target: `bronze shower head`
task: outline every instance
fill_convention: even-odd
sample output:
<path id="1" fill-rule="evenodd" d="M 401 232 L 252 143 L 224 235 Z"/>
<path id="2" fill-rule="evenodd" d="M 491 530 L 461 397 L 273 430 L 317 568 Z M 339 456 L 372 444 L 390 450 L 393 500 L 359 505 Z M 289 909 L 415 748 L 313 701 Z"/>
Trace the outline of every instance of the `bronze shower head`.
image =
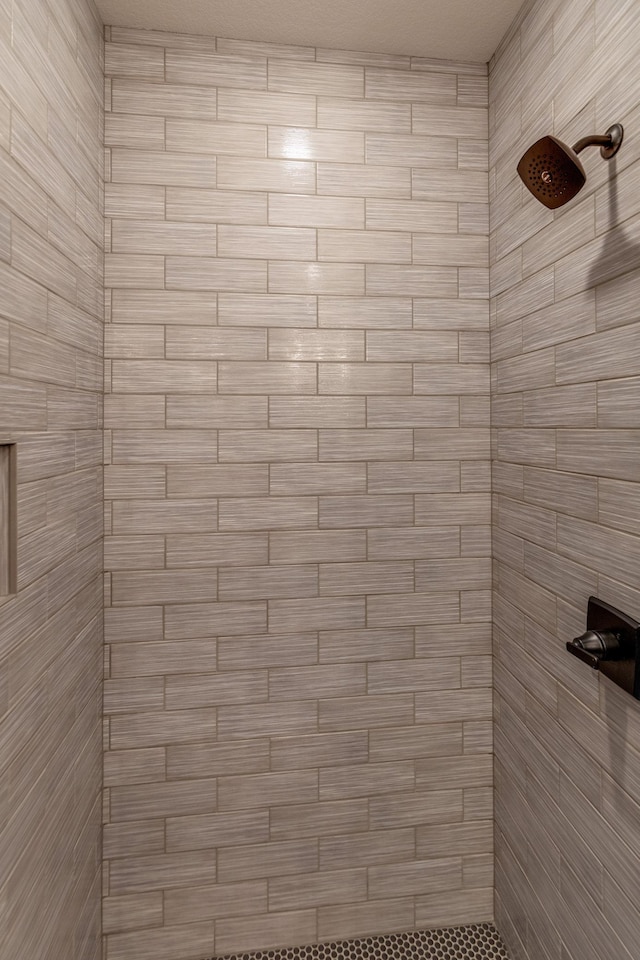
<path id="1" fill-rule="evenodd" d="M 524 184 L 537 199 L 550 209 L 555 209 L 565 204 L 577 194 L 586 181 L 586 175 L 577 154 L 587 146 L 600 145 L 602 158 L 609 159 L 616 154 L 623 140 L 623 127 L 619 124 L 615 124 L 606 131 L 605 136 L 592 136 L 583 138 L 571 148 L 553 136 L 546 136 L 539 140 L 526 151 L 518 164 L 517 171 Z"/>

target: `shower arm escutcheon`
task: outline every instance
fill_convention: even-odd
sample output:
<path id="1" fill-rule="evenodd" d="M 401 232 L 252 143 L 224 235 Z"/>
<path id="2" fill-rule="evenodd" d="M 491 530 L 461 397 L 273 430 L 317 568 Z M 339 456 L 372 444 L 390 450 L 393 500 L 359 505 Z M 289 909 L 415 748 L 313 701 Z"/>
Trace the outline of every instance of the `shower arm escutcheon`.
<path id="1" fill-rule="evenodd" d="M 601 156 L 605 159 L 611 159 L 618 151 L 622 143 L 623 137 L 623 128 L 621 124 L 617 123 L 610 126 L 604 135 L 593 135 L 581 138 L 572 148 L 573 152 L 577 154 L 589 146 L 601 146 Z"/>

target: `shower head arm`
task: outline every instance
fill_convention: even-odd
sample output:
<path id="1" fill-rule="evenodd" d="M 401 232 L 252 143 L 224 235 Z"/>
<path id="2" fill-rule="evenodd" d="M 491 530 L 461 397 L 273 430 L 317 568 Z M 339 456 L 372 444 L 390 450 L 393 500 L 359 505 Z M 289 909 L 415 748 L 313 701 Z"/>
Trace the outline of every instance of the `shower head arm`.
<path id="1" fill-rule="evenodd" d="M 573 152 L 577 154 L 589 146 L 603 146 L 608 147 L 612 146 L 612 137 L 605 135 L 591 135 L 593 136 L 582 137 L 572 148 Z"/>
<path id="2" fill-rule="evenodd" d="M 593 135 L 582 138 L 571 148 L 576 155 L 589 146 L 601 146 L 601 156 L 605 159 L 611 159 L 617 152 L 622 142 L 623 136 L 623 126 L 617 123 L 610 126 L 604 135 Z"/>

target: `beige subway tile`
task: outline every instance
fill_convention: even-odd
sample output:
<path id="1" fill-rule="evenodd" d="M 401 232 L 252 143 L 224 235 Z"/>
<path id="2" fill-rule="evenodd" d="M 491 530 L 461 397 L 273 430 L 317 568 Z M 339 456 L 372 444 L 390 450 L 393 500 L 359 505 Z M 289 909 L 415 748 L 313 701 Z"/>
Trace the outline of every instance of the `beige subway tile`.
<path id="1" fill-rule="evenodd" d="M 297 562 L 313 562 L 328 561 L 338 558 L 343 561 L 353 561 L 366 559 L 366 532 L 359 530 L 351 531 L 331 531 L 275 532 L 269 535 L 269 558 L 271 563 L 290 563 L 293 559 Z"/>
<path id="2" fill-rule="evenodd" d="M 367 900 L 367 877 L 366 870 L 327 871 L 312 875 L 288 877 L 284 878 L 275 877 L 269 879 L 269 905 L 272 910 L 285 910 L 292 907 L 304 908 L 321 906 L 327 904 L 356 902 Z"/>
<path id="3" fill-rule="evenodd" d="M 357 429 L 328 429 L 319 431 L 319 460 L 329 461 L 388 460 L 411 460 L 413 455 L 413 438 L 411 430 L 378 430 L 370 428 L 365 430 Z"/>
<path id="4" fill-rule="evenodd" d="M 415 831 L 412 827 L 403 829 L 361 832 L 348 836 L 320 838 L 320 865 L 322 869 L 351 869 L 359 867 L 406 861 L 415 856 Z"/>
<path id="5" fill-rule="evenodd" d="M 300 263 L 281 261 L 274 261 L 269 263 L 269 292 L 279 294 L 332 295 L 340 296 L 345 295 L 361 296 L 365 292 L 365 265 L 353 263 Z"/>
<path id="6" fill-rule="evenodd" d="M 416 898 L 416 922 L 421 927 L 431 928 L 452 923 L 459 924 L 480 923 L 487 922 L 487 918 L 493 916 L 494 888 L 470 889 L 466 885 L 463 889 L 441 892 L 435 892 L 425 896 Z"/>
<path id="7" fill-rule="evenodd" d="M 218 366 L 220 392 L 226 394 L 302 394 L 316 393 L 316 367 L 314 363 L 279 362 L 272 361 L 268 362 L 221 362 Z"/>
<path id="8" fill-rule="evenodd" d="M 216 187 L 216 159 L 210 156 L 180 152 L 167 152 L 112 148 L 111 173 L 113 182 L 169 185 L 187 187 Z"/>
<path id="9" fill-rule="evenodd" d="M 279 158 L 307 160 L 319 160 L 331 162 L 364 162 L 364 134 L 356 131 L 322 130 L 288 126 L 270 126 L 268 132 L 268 153 L 270 157 Z"/>
<path id="10" fill-rule="evenodd" d="M 460 469 L 457 462 L 449 461 L 417 461 L 413 462 L 383 463 L 370 463 L 368 469 L 368 491 L 372 494 L 397 493 L 452 493 L 460 491 Z"/>
<path id="11" fill-rule="evenodd" d="M 373 829 L 387 829 L 418 826 L 428 824 L 444 824 L 462 819 L 463 812 L 462 801 L 462 790 L 443 790 L 385 796 L 372 798 L 370 802 L 371 825 Z"/>
<path id="12" fill-rule="evenodd" d="M 160 256 L 138 256 L 105 254 L 105 286 L 117 288 L 131 288 L 144 284 L 147 288 L 156 289 L 163 289 L 165 273 L 164 266 L 164 258 Z"/>
<path id="13" fill-rule="evenodd" d="M 159 678 L 145 684 L 138 678 L 104 681 L 104 704 L 103 708 L 105 714 L 122 714 L 162 709 L 163 703 L 162 682 Z"/>
<path id="14" fill-rule="evenodd" d="M 221 777 L 219 781 L 219 807 L 221 811 L 259 808 L 289 804 L 294 796 L 298 802 L 312 802 L 318 799 L 317 770 L 257 774 L 253 775 Z M 272 851 L 268 845 L 262 845 L 261 850 L 250 850 L 244 847 L 237 847 L 225 853 L 226 869 L 220 871 L 220 879 L 254 879 L 269 873 L 260 873 L 257 863 L 253 872 L 251 866 L 252 856 L 261 854 L 269 860 L 271 851 L 276 859 L 280 860 L 280 844 L 274 844 Z M 305 858 L 312 849 L 317 864 L 317 843 L 310 841 L 300 842 L 286 841 L 282 851 L 286 859 L 289 850 L 304 851 Z M 274 875 L 285 873 L 285 869 L 274 869 Z"/>
<path id="15" fill-rule="evenodd" d="M 254 564 L 267 562 L 268 547 L 266 534 L 187 534 L 182 536 L 174 535 L 166 537 L 166 567 L 205 567 L 221 565 Z"/>
<path id="16" fill-rule="evenodd" d="M 233 88 L 266 89 L 267 71 L 266 59 L 255 57 L 246 57 L 200 51 L 168 48 L 166 52 L 166 80 L 171 83 L 196 83 Z"/>
<path id="17" fill-rule="evenodd" d="M 321 595 L 330 596 L 344 596 L 362 594 L 371 594 L 381 592 L 401 593 L 409 591 L 413 586 L 413 565 L 410 561 L 376 562 L 367 561 L 363 563 L 325 563 L 320 566 L 319 586 Z"/>
<path id="18" fill-rule="evenodd" d="M 558 430 L 557 447 L 557 463 L 558 469 L 575 473 L 599 474 L 616 479 L 633 481 L 638 478 L 637 453 L 637 432 L 633 430 L 623 430 Z"/>
<path id="19" fill-rule="evenodd" d="M 237 530 L 254 530 L 316 528 L 318 523 L 318 507 L 317 498 L 311 497 L 263 498 L 262 497 L 223 499 L 219 506 L 219 515 L 220 529 L 224 531 Z"/>
<path id="20" fill-rule="evenodd" d="M 317 360 L 321 361 L 346 360 L 364 360 L 364 333 L 357 331 L 344 331 L 336 332 L 328 330 L 288 329 L 274 329 L 269 332 L 269 358 L 275 360 Z"/>
<path id="21" fill-rule="evenodd" d="M 110 934 L 108 938 L 108 950 L 112 960 L 128 960 L 132 955 L 144 960 L 170 960 L 175 954 L 176 949 L 188 949 L 194 956 L 212 952 L 214 942 L 213 923 L 207 922 L 164 927 L 157 930 L 134 931 L 127 933 Z M 201 880 L 207 879 L 204 875 Z"/>
<path id="22" fill-rule="evenodd" d="M 165 639 L 170 640 L 177 640 L 218 635 L 241 635 L 262 633 L 266 628 L 266 605 L 261 602 L 247 602 L 241 603 L 222 602 L 215 604 L 203 603 L 187 605 L 171 605 L 165 609 Z"/>
<path id="23" fill-rule="evenodd" d="M 324 631 L 320 633 L 319 650 L 319 658 L 321 662 L 338 662 L 382 660 L 404 657 L 411 658 L 413 654 L 413 629 L 409 627 L 399 627 L 390 631 L 371 629 L 335 631 Z"/>
<path id="24" fill-rule="evenodd" d="M 326 97 L 319 97 L 317 111 L 318 119 L 317 128 L 390 132 L 411 132 L 411 107 L 409 103 L 395 102 L 369 102 L 365 100 L 350 100 Z"/>
<path id="25" fill-rule="evenodd" d="M 164 53 L 162 49 L 141 44 L 111 43 L 106 43 L 104 69 L 106 74 L 116 77 L 127 77 L 151 80 L 164 80 Z"/>
<path id="26" fill-rule="evenodd" d="M 405 694 L 399 695 L 388 695 L 348 697 L 321 700 L 319 704 L 319 727 L 322 732 L 331 731 L 356 730 L 366 727 L 380 727 L 403 726 L 413 722 L 413 696 Z"/>
<path id="27" fill-rule="evenodd" d="M 190 255 L 197 256 L 215 256 L 217 251 L 216 234 L 216 225 L 210 225 L 183 223 L 168 221 L 164 222 L 127 219 L 112 221 L 112 252 L 118 254 L 154 254 L 182 256 Z"/>
<path id="28" fill-rule="evenodd" d="M 149 820 L 158 817 L 199 815 L 216 809 L 216 781 L 211 779 L 181 782 L 142 784 L 110 788 L 110 814 L 113 821 Z"/>
<path id="29" fill-rule="evenodd" d="M 410 237 L 404 233 L 387 231 L 359 230 L 331 230 L 327 229 L 318 231 L 318 260 L 341 262 L 347 260 L 359 262 L 410 263 L 412 258 Z"/>
<path id="30" fill-rule="evenodd" d="M 203 777 L 265 772 L 269 769 L 269 745 L 266 739 L 241 742 L 236 741 L 224 743 L 207 742 L 169 746 L 166 751 L 166 763 L 167 779 L 187 780 L 196 777 Z M 175 823 L 176 832 L 180 831 L 180 823 Z M 227 823 L 224 818 L 221 823 Z M 258 818 L 264 815 L 259 813 Z"/>
<path id="31" fill-rule="evenodd" d="M 299 396 L 294 398 L 274 396 L 269 398 L 269 427 L 274 428 L 313 428 L 332 427 L 347 424 L 357 427 L 364 427 L 366 416 L 366 399 L 358 397 L 333 397 L 321 396 L 317 397 Z M 320 459 L 331 459 L 322 455 Z M 351 459 L 345 455 L 344 459 Z"/>
<path id="32" fill-rule="evenodd" d="M 365 227 L 365 202 L 364 198 L 336 197 L 325 197 L 281 194 L 275 193 L 269 195 L 269 206 L 268 219 L 270 224 L 282 226 L 293 226 L 323 228 L 347 228 L 356 229 Z M 337 156 L 336 160 L 345 159 Z"/>
<path id="33" fill-rule="evenodd" d="M 382 694 L 396 692 L 408 692 L 413 690 L 436 689 L 455 689 L 461 685 L 460 662 L 459 657 L 448 657 L 407 661 L 401 660 L 387 661 L 369 665 L 367 673 L 368 681 L 368 692 L 376 694 Z"/>
<path id="34" fill-rule="evenodd" d="M 492 699 L 491 690 L 482 688 L 475 690 L 466 690 L 443 692 L 435 691 L 426 695 L 416 695 L 416 722 L 423 723 L 454 722 L 468 720 L 481 720 L 490 719 L 492 714 Z"/>
<path id="35" fill-rule="evenodd" d="M 379 364 L 365 363 L 321 363 L 319 367 L 319 392 L 329 394 L 410 394 L 412 390 L 411 383 L 411 368 L 410 364 L 390 363 Z"/>
<path id="36" fill-rule="evenodd" d="M 271 743 L 271 764 L 273 770 L 296 769 L 303 767 L 332 766 L 365 763 L 368 758 L 368 731 L 355 731 L 346 733 L 316 734 L 273 739 Z M 271 822 L 272 835 L 286 837 L 326 835 L 351 832 L 367 828 L 367 801 L 349 801 L 335 804 L 302 804 L 297 807 L 288 806 L 281 811 L 272 811 Z"/>
<path id="37" fill-rule="evenodd" d="M 478 300 L 446 299 L 415 299 L 414 304 L 414 325 L 416 329 L 436 329 L 461 331 L 472 330 L 488 330 L 489 320 L 487 304 Z"/>
<path id="38" fill-rule="evenodd" d="M 216 98 L 210 87 L 202 85 L 170 84 L 166 83 L 162 84 L 126 79 L 114 79 L 111 85 L 112 95 L 112 109 L 114 113 L 164 117 L 169 116 L 198 118 L 216 120 Z"/>
<path id="39" fill-rule="evenodd" d="M 289 635 L 277 636 L 221 637 L 218 642 L 219 669 L 243 669 L 247 662 L 251 662 L 255 668 L 263 667 L 289 666 L 316 663 L 318 658 L 317 647 L 317 635 L 313 633 L 301 633 Z"/>
<path id="40" fill-rule="evenodd" d="M 312 943 L 317 935 L 316 912 L 315 908 L 297 911 L 282 912 L 271 914 L 256 914 L 250 920 L 246 917 L 239 919 L 224 919 L 216 921 L 216 948 L 224 953 L 271 949 L 291 945 Z"/>
<path id="41" fill-rule="evenodd" d="M 313 327 L 317 325 L 317 305 L 316 298 L 312 296 L 243 295 L 221 294 L 219 298 L 220 323 L 228 326 L 277 327 Z"/>
<path id="42" fill-rule="evenodd" d="M 229 53 L 237 55 L 276 58 L 307 61 L 314 60 L 315 49 L 311 47 L 296 45 L 227 39 L 217 37 L 216 42 L 216 49 L 221 53 Z"/>
<path id="43" fill-rule="evenodd" d="M 174 360 L 201 360 L 205 359 L 242 360 L 261 360 L 266 358 L 267 336 L 264 330 L 241 329 L 243 330 L 179 326 L 165 328 L 166 358 Z"/>
<path id="44" fill-rule="evenodd" d="M 164 567 L 164 555 L 165 551 L 164 538 L 160 537 L 106 537 L 104 547 L 105 568 L 111 570 L 136 570 L 142 567 L 160 569 Z"/>
<path id="45" fill-rule="evenodd" d="M 219 573 L 219 582 L 220 598 L 224 600 L 263 599 L 282 597 L 290 598 L 297 597 L 316 596 L 318 591 L 318 575 L 316 565 L 302 565 L 238 567 L 231 569 L 222 569 Z"/>
<path id="46" fill-rule="evenodd" d="M 349 938 L 375 936 L 382 926 L 387 933 L 409 930 L 413 926 L 414 908 L 413 897 L 395 897 L 389 900 L 380 900 L 363 904 L 356 903 L 331 906 L 322 906 L 318 908 L 318 936 L 322 941 Z"/>
<path id="47" fill-rule="evenodd" d="M 165 705 L 168 709 L 177 708 L 186 703 L 195 708 L 213 706 L 228 703 L 251 703 L 265 699 L 267 691 L 267 679 L 265 671 L 246 671 L 194 675 L 182 674 L 171 675 L 165 678 Z"/>
<path id="48" fill-rule="evenodd" d="M 106 113 L 105 118 L 105 145 L 113 147 L 125 147 L 141 149 L 154 149 L 163 150 L 165 146 L 165 125 L 164 118 L 139 115 Z"/>
<path id="49" fill-rule="evenodd" d="M 367 293 L 374 295 L 389 296 L 406 295 L 414 297 L 455 297 L 458 293 L 458 275 L 455 267 L 429 267 L 405 265 L 366 264 Z"/>
<path id="50" fill-rule="evenodd" d="M 105 614 L 105 630 L 107 643 L 150 641 L 161 640 L 163 635 L 162 608 L 158 607 L 148 607 L 135 610 L 120 610 L 106 607 Z"/>
<path id="51" fill-rule="evenodd" d="M 107 897 L 103 903 L 103 929 L 105 933 L 121 932 L 131 929 L 142 929 L 162 926 L 163 917 L 162 891 L 155 891 L 150 893 L 116 897 Z"/>
<path id="52" fill-rule="evenodd" d="M 419 397 L 374 397 L 367 398 L 368 423 L 370 427 L 400 428 L 425 427 L 458 427 L 460 422 L 460 401 L 457 396 Z"/>
<path id="53" fill-rule="evenodd" d="M 454 203 L 413 200 L 392 200 L 371 198 L 366 200 L 366 220 L 367 228 L 381 230 L 407 231 L 411 232 L 429 230 L 435 233 L 456 233 L 458 229 L 458 205 Z"/>
<path id="54" fill-rule="evenodd" d="M 462 860 L 454 855 L 439 859 L 419 859 L 413 862 L 370 867 L 368 871 L 369 883 L 369 896 L 374 900 L 390 896 L 410 895 L 420 893 L 438 892 L 444 889 L 458 889 L 462 884 Z"/>
<path id="55" fill-rule="evenodd" d="M 491 585 L 491 566 L 489 558 L 459 558 L 461 559 L 421 560 L 416 561 L 416 590 L 425 591 L 429 589 L 445 589 L 449 584 L 454 584 L 460 589 L 488 589 Z"/>
<path id="56" fill-rule="evenodd" d="M 403 329 L 410 328 L 412 324 L 412 300 L 405 297 L 388 298 L 384 297 L 342 297 L 320 296 L 318 301 L 319 325 L 323 327 L 355 329 Z"/>
<path id="57" fill-rule="evenodd" d="M 166 123 L 166 149 L 170 151 L 263 158 L 266 156 L 266 130 L 265 126 L 185 119 L 175 119 L 167 118 Z"/>
<path id="58" fill-rule="evenodd" d="M 472 170 L 448 170 L 444 172 L 437 170 L 429 170 L 422 168 L 414 168 L 412 172 L 412 195 L 414 199 L 440 201 L 445 195 L 449 202 L 466 203 L 464 202 L 486 203 L 487 193 L 487 182 L 486 173 Z"/>
<path id="59" fill-rule="evenodd" d="M 260 190 L 277 191 L 285 193 L 314 194 L 316 186 L 316 165 L 310 162 L 273 159 L 257 159 L 221 156 L 217 162 L 217 187 L 244 190 Z M 201 181 L 200 185 L 210 186 Z"/>
<path id="60" fill-rule="evenodd" d="M 268 402 L 266 397 L 220 396 L 192 394 L 166 395 L 166 424 L 168 428 L 181 429 L 254 428 L 267 428 Z M 230 469 L 221 467 L 218 473 L 222 479 Z M 210 343 L 216 341 L 216 337 L 204 337 Z M 236 471 L 239 481 L 242 477 L 242 471 Z M 261 488 L 245 492 L 263 492 Z M 124 400 L 128 400 L 130 395 L 125 395 Z M 210 475 L 215 477 L 215 471 Z"/>
<path id="61" fill-rule="evenodd" d="M 362 164 L 338 164 L 319 162 L 317 166 L 317 176 L 318 194 L 336 196 L 394 197 L 407 198 L 411 197 L 411 180 L 409 168 L 398 166 L 381 166 L 375 167 Z"/>
<path id="62" fill-rule="evenodd" d="M 112 292 L 112 318 L 114 322 L 121 323 L 148 324 L 152 323 L 167 324 L 215 324 L 216 312 L 216 299 L 215 294 L 199 292 L 152 290 L 133 290 L 117 290 Z"/>
<path id="63" fill-rule="evenodd" d="M 408 495 L 399 496 L 339 496 L 321 497 L 319 501 L 319 526 L 324 529 L 397 526 L 403 525 L 412 526 L 414 521 L 414 512 L 413 497 Z"/>
<path id="64" fill-rule="evenodd" d="M 266 493 L 268 486 L 267 468 L 260 465 L 240 466 L 220 464 L 215 466 L 207 463 L 197 462 L 190 464 L 170 464 L 167 473 L 167 493 L 170 498 L 179 499 L 188 499 L 196 497 L 206 497 L 223 495 L 242 494 L 248 495 Z"/>
<path id="65" fill-rule="evenodd" d="M 270 471 L 270 493 L 277 495 L 301 495 L 306 494 L 317 495 L 337 493 L 348 494 L 367 493 L 366 465 L 357 463 L 347 464 L 293 464 L 284 465 L 272 464 Z"/>
<path id="66" fill-rule="evenodd" d="M 219 435 L 219 458 L 221 462 L 239 462 L 256 463 L 260 461 L 279 462 L 316 460 L 317 456 L 317 438 L 315 430 L 270 430 L 220 430 Z"/>
<path id="67" fill-rule="evenodd" d="M 413 789 L 414 784 L 414 766 L 412 761 L 384 763 L 369 763 L 358 765 L 322 768 L 319 772 L 320 780 L 320 799 L 333 800 L 340 800 L 361 797 L 367 797 Z"/>
<path id="68" fill-rule="evenodd" d="M 172 187 L 166 187 L 166 217 L 168 221 L 179 221 L 242 224 L 267 224 L 267 194 L 258 192 Z"/>
<path id="69" fill-rule="evenodd" d="M 177 290 L 196 291 L 228 291 L 247 290 L 259 292 L 267 290 L 267 265 L 263 262 L 250 260 L 216 259 L 209 257 L 181 257 L 167 256 L 166 261 L 165 274 L 167 287 Z"/>
<path id="70" fill-rule="evenodd" d="M 290 94 L 254 90 L 247 92 L 230 89 L 221 89 L 218 93 L 218 119 L 243 123 L 274 124 L 307 127 L 316 127 L 316 101 L 314 96 L 306 94 Z"/>
<path id="71" fill-rule="evenodd" d="M 148 856 L 129 857 L 112 861 L 110 867 L 110 893 L 115 896 L 162 889 L 166 887 L 182 888 L 208 882 L 214 882 L 216 878 L 216 864 L 209 851 L 191 851 L 187 853 L 163 854 Z"/>
<path id="72" fill-rule="evenodd" d="M 266 911 L 267 903 L 267 886 L 265 880 L 258 880 L 229 884 L 219 884 L 164 891 L 164 915 L 168 926 L 180 923 L 191 923 L 234 916 L 250 916 Z"/>
<path id="73" fill-rule="evenodd" d="M 134 821 L 130 823 L 105 824 L 103 828 L 103 854 L 106 859 L 128 856 L 144 856 L 164 852 L 164 820 L 151 820 L 149 821 Z"/>
<path id="74" fill-rule="evenodd" d="M 141 748 L 147 746 L 158 746 L 210 738 L 215 734 L 215 709 L 203 709 L 166 712 L 151 712 L 112 717 L 111 722 L 111 746 L 115 749 Z"/>
<path id="75" fill-rule="evenodd" d="M 399 727 L 389 730 L 381 730 L 371 731 L 369 735 L 370 751 L 370 759 L 380 761 L 436 756 L 453 756 L 462 753 L 462 728 L 460 723 L 438 723 L 404 728 Z M 371 664 L 369 669 L 380 666 L 380 664 Z M 415 802 L 408 798 L 409 805 Z"/>
<path id="76" fill-rule="evenodd" d="M 268 85 L 270 90 L 286 93 L 306 93 L 318 96 L 335 96 L 355 98 L 362 97 L 364 92 L 364 70 L 358 66 L 317 63 L 301 63 L 284 60 L 270 60 Z"/>
<path id="77" fill-rule="evenodd" d="M 463 364 L 415 363 L 414 368 L 414 388 L 416 393 L 428 395 L 451 394 L 476 394 L 481 395 L 487 392 L 489 372 L 488 364 Z"/>
<path id="78" fill-rule="evenodd" d="M 179 602 L 211 601 L 216 599 L 217 587 L 217 577 L 215 571 L 174 570 L 131 571 L 115 571 L 112 576 L 112 595 L 114 604 L 161 604 Z"/>
<path id="79" fill-rule="evenodd" d="M 366 693 L 366 681 L 364 665 L 355 664 L 351 666 L 319 665 L 300 667 L 288 667 L 269 670 L 269 699 L 272 701 L 301 699 L 301 691 L 311 691 L 313 699 L 335 696 L 346 696 Z"/>
<path id="80" fill-rule="evenodd" d="M 113 442 L 113 463 L 148 463 L 172 461 L 193 461 L 216 462 L 216 432 L 203 430 L 177 430 L 149 429 L 147 430 L 116 430 Z"/>
<path id="81" fill-rule="evenodd" d="M 486 266 L 488 262 L 488 248 L 485 238 L 481 237 L 459 235 L 455 237 L 444 237 L 438 234 L 420 234 L 413 235 L 413 262 L 419 264 L 454 266 Z"/>
<path id="82" fill-rule="evenodd" d="M 435 825 L 419 826 L 416 833 L 417 857 L 469 856 L 480 854 L 491 853 L 493 849 L 493 820 Z"/>
<path id="83" fill-rule="evenodd" d="M 380 134 L 366 133 L 366 148 L 367 162 L 371 164 L 402 165 L 413 167 L 448 167 L 456 164 L 457 158 L 457 144 L 455 138 L 439 137 L 436 141 L 433 137 L 396 134 Z M 419 228 L 424 229 L 424 222 Z"/>
<path id="84" fill-rule="evenodd" d="M 458 335 L 452 331 L 372 331 L 367 334 L 367 361 L 413 361 L 415 358 L 454 362 L 458 360 Z"/>
<path id="85" fill-rule="evenodd" d="M 461 550 L 461 534 L 464 535 L 465 529 L 453 524 L 449 526 L 420 528 L 374 529 L 368 531 L 368 557 L 372 560 L 410 559 L 423 560 L 436 560 L 440 562 L 449 557 L 458 557 Z"/>
<path id="86" fill-rule="evenodd" d="M 123 359 L 138 358 L 151 359 L 164 357 L 164 330 L 157 325 L 135 324 L 117 324 L 111 323 L 106 326 L 104 339 L 105 357 L 112 359 Z"/>
<path id="87" fill-rule="evenodd" d="M 156 642 L 144 642 L 112 643 L 110 651 L 110 669 L 112 678 L 153 676 L 184 672 L 189 673 L 198 673 L 216 670 L 216 642 L 211 640 L 195 640 L 173 643 L 168 641 Z"/>
<path id="88" fill-rule="evenodd" d="M 160 747 L 137 750 L 111 751 L 106 752 L 104 758 L 104 782 L 107 787 L 130 785 L 145 782 L 160 783 L 165 779 L 166 762 L 165 757 L 165 749 Z"/>
<path id="89" fill-rule="evenodd" d="M 269 600 L 269 629 L 276 633 L 290 633 L 304 630 L 335 629 L 364 626 L 365 614 L 364 597 L 349 597 L 333 600 L 323 598 L 302 600 L 294 599 Z"/>
<path id="90" fill-rule="evenodd" d="M 260 259 L 301 260 L 316 260 L 316 230 L 304 228 L 266 226 L 265 227 L 222 225 L 218 230 L 218 256 L 223 257 L 241 256 Z"/>
<path id="91" fill-rule="evenodd" d="M 460 603 L 459 594 L 454 592 L 434 592 L 426 595 L 416 594 L 388 594 L 372 595 L 367 598 L 367 624 L 379 627 L 397 625 L 406 625 L 430 623 L 456 623 L 460 617 Z"/>

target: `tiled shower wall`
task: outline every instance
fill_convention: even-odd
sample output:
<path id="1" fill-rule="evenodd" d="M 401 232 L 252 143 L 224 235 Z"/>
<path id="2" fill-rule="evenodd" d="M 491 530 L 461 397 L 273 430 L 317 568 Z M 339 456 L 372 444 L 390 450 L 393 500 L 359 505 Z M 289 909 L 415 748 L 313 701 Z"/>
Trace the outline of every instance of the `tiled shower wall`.
<path id="1" fill-rule="evenodd" d="M 496 660 L 497 920 L 515 958 L 531 960 L 630 960 L 638 955 L 640 912 L 637 896 L 640 837 L 640 704 L 565 652 L 564 643 L 584 631 L 588 595 L 595 594 L 640 619 L 640 319 L 638 291 L 640 287 L 640 8 L 634 0 L 568 0 L 529 5 L 498 52 L 491 74 L 492 301 L 495 451 Z M 553 214 L 531 197 L 516 177 L 515 164 L 528 145 L 551 132 L 570 144 L 617 121 L 625 124 L 626 139 L 616 159 L 606 163 L 595 148 L 584 153 L 588 182 L 576 199 Z"/>
<path id="2" fill-rule="evenodd" d="M 106 541 L 108 646 L 105 865 L 107 960 L 170 960 L 484 919 L 492 917 L 492 809 L 488 380 L 486 67 L 110 29 L 107 42 L 108 250 Z"/>
<path id="3" fill-rule="evenodd" d="M 16 444 L 18 491 L 18 595 L 0 597 L 0 952 L 3 959 L 96 960 L 100 955 L 100 840 L 102 619 L 102 217 L 101 203 L 102 113 L 102 29 L 93 6 L 80 0 L 0 2 L 0 444 Z"/>

